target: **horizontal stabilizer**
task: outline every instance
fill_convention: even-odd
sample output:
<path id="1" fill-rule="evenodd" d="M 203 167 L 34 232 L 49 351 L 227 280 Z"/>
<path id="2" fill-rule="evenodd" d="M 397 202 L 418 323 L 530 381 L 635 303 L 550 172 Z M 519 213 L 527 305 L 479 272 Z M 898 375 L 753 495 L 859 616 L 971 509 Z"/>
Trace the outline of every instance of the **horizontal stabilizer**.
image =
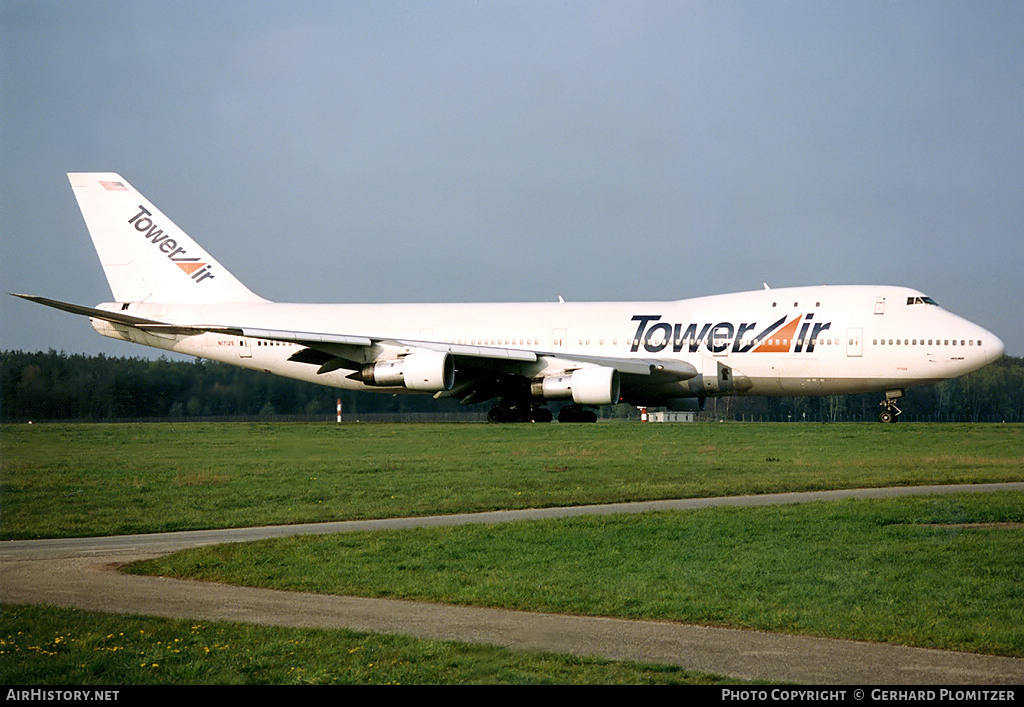
<path id="1" fill-rule="evenodd" d="M 146 330 L 159 329 L 168 333 L 186 333 L 194 329 L 193 327 L 179 327 L 117 312 L 113 312 L 59 301 L 38 296 L 15 293 L 8 293 L 13 296 L 71 313 L 114 323 Z"/>

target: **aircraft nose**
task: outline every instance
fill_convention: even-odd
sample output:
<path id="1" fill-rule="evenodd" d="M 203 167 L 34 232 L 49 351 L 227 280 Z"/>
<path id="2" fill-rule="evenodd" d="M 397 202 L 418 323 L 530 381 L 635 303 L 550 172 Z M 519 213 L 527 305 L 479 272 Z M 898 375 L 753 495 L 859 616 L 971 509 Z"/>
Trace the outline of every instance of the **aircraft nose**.
<path id="1" fill-rule="evenodd" d="M 1003 354 L 1005 350 L 1004 342 L 998 337 L 993 334 L 987 333 L 985 338 L 986 344 L 986 359 L 987 363 L 991 363 L 999 359 Z"/>

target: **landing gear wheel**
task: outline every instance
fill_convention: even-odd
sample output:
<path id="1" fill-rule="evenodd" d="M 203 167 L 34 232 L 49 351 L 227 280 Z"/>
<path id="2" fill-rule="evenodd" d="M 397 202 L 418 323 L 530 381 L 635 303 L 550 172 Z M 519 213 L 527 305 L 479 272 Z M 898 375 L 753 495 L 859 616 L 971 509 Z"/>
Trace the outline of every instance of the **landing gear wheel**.
<path id="1" fill-rule="evenodd" d="M 529 421 L 529 407 L 524 408 L 520 405 L 514 404 L 500 403 L 489 410 L 488 415 L 489 422 L 506 423 Z"/>
<path id="2" fill-rule="evenodd" d="M 508 423 L 523 422 L 552 422 L 552 412 L 544 407 L 534 407 L 527 403 L 503 401 L 490 409 L 487 416 L 490 422 Z"/>
<path id="3" fill-rule="evenodd" d="M 532 421 L 539 423 L 550 423 L 553 418 L 552 412 L 548 409 L 543 407 L 537 407 L 532 409 Z"/>
<path id="4" fill-rule="evenodd" d="M 882 423 L 895 423 L 897 418 L 896 414 L 889 410 L 881 410 L 878 415 L 878 421 Z"/>

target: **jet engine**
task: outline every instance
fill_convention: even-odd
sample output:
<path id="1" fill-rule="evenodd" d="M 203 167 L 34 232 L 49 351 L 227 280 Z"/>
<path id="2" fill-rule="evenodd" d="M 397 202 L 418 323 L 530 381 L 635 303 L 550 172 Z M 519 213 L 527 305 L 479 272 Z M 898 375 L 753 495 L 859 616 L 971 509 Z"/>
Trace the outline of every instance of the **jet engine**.
<path id="1" fill-rule="evenodd" d="M 618 370 L 606 367 L 591 367 L 576 370 L 567 375 L 545 377 L 532 383 L 531 392 L 534 397 L 551 400 L 572 399 L 575 403 L 583 405 L 602 405 L 618 403 L 620 396 L 620 384 Z"/>
<path id="2" fill-rule="evenodd" d="M 369 363 L 351 377 L 371 386 L 402 386 L 411 390 L 431 392 L 450 390 L 454 384 L 454 359 L 446 352 L 420 351 L 400 358 Z"/>

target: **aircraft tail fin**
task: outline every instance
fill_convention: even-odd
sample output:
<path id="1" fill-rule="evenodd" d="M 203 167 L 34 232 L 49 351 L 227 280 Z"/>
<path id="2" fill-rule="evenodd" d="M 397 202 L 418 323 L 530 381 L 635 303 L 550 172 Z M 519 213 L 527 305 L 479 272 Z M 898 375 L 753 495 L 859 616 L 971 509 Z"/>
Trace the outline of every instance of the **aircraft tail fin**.
<path id="1" fill-rule="evenodd" d="M 266 301 L 252 292 L 117 173 L 68 173 L 69 179 L 115 299 L 120 302 L 211 303 Z"/>

